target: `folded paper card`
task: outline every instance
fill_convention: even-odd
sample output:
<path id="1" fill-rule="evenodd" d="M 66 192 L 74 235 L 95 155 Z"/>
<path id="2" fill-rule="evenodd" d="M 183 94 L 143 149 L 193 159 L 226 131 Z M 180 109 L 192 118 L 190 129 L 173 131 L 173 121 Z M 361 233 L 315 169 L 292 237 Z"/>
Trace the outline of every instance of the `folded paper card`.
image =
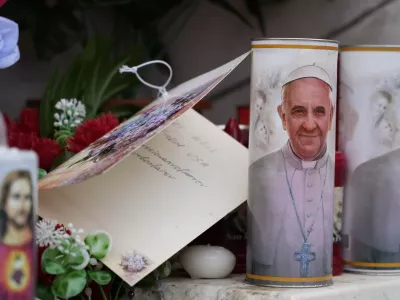
<path id="1" fill-rule="evenodd" d="M 89 231 L 101 229 L 111 234 L 113 246 L 111 252 L 103 261 L 108 267 L 132 286 L 180 250 L 219 220 L 247 199 L 248 150 L 191 108 L 207 94 L 247 57 L 248 52 L 234 60 L 212 71 L 186 82 L 171 90 L 165 98 L 160 98 L 54 170 L 39 182 L 39 216 L 66 224 L 70 222 Z M 139 272 L 129 272 L 122 265 L 122 256 L 140 254 L 147 266 Z"/>

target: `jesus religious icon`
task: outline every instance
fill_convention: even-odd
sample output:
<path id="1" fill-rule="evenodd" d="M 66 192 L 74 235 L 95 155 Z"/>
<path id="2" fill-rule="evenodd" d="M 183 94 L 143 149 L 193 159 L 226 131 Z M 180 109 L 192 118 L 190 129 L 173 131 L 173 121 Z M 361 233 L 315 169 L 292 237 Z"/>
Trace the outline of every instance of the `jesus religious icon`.
<path id="1" fill-rule="evenodd" d="M 272 137 L 273 144 L 268 144 L 268 151 L 261 152 L 257 149 L 259 135 L 254 135 L 254 128 L 250 128 L 250 149 L 251 162 L 249 171 L 248 226 L 247 282 L 271 286 L 289 286 L 298 287 L 331 285 L 332 281 L 332 252 L 334 181 L 335 117 L 337 62 L 338 46 L 337 42 L 314 40 L 291 40 L 263 40 L 253 42 L 252 91 L 271 89 L 271 85 L 262 80 L 262 85 L 257 85 L 257 79 L 273 69 L 282 74 L 282 81 L 273 89 L 264 92 L 271 97 L 265 101 L 277 109 L 264 117 L 270 119 L 268 123 L 274 122 L 276 137 Z"/>
<path id="2" fill-rule="evenodd" d="M 33 226 L 34 219 L 33 210 L 34 206 L 33 202 L 34 188 L 30 171 L 10 171 L 3 180 L 1 187 L 0 206 L 0 253 L 1 257 L 0 264 L 0 299 L 12 300 L 17 299 L 33 299 L 34 275 L 34 262 L 33 257 L 34 253 Z"/>

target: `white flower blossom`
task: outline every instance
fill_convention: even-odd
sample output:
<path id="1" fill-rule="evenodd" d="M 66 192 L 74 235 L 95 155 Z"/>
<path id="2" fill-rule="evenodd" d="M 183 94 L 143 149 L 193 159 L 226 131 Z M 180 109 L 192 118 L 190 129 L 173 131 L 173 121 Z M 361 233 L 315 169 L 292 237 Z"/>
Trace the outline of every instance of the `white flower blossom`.
<path id="1" fill-rule="evenodd" d="M 57 221 L 44 219 L 36 222 L 36 244 L 41 247 L 45 247 L 56 248 L 64 240 L 65 240 L 68 235 L 63 228 L 56 228 L 57 224 Z"/>
<path id="2" fill-rule="evenodd" d="M 84 230 L 80 228 L 81 229 L 76 230 L 71 222 L 67 226 L 71 233 L 70 237 L 74 243 L 75 244 L 84 249 L 87 250 L 90 248 L 82 241 L 81 236 L 84 232 Z"/>
<path id="3" fill-rule="evenodd" d="M 124 270 L 134 273 L 142 271 L 146 266 L 147 265 L 147 261 L 145 257 L 141 255 L 134 253 L 127 253 L 129 254 L 122 255 L 121 266 L 122 266 Z"/>
<path id="4" fill-rule="evenodd" d="M 54 113 L 54 120 L 55 118 L 54 126 L 60 129 L 69 128 L 74 128 L 78 126 L 82 122 L 86 115 L 86 111 L 85 107 L 81 102 L 76 99 L 72 99 L 68 100 L 66 99 L 62 99 L 56 103 L 55 108 L 61 112 Z"/>

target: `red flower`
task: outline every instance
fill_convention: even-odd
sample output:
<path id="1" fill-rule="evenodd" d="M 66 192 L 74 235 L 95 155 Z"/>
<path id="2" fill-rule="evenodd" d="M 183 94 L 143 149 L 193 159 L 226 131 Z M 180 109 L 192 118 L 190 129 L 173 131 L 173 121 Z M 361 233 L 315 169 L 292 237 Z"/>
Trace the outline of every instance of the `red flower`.
<path id="1" fill-rule="evenodd" d="M 241 143 L 243 143 L 242 131 L 240 129 L 238 121 L 234 118 L 230 118 L 227 123 L 224 129 L 224 131 L 236 140 Z"/>
<path id="2" fill-rule="evenodd" d="M 98 117 L 94 119 L 87 120 L 77 127 L 75 133 L 67 142 L 67 150 L 74 153 L 78 153 L 84 149 L 92 143 L 119 125 L 119 121 L 117 116 L 111 113 L 106 113 L 108 114 L 103 114 Z"/>
<path id="3" fill-rule="evenodd" d="M 24 132 L 34 133 L 37 136 L 39 136 L 39 113 L 38 109 L 34 108 L 25 108 L 21 111 L 20 116 L 20 118 L 18 126 L 19 131 Z"/>
<path id="4" fill-rule="evenodd" d="M 8 115 L 4 114 L 3 115 L 7 128 L 8 132 L 10 131 L 14 131 L 25 133 L 32 133 L 36 136 L 39 136 L 39 113 L 38 109 L 32 108 L 25 108 L 21 111 L 20 115 L 20 119 L 19 122 L 13 121 L 15 120 L 10 119 Z"/>
<path id="5" fill-rule="evenodd" d="M 60 154 L 62 150 L 58 143 L 54 140 L 46 138 L 42 138 L 38 137 L 33 133 L 27 133 L 16 131 L 15 132 L 11 128 L 8 132 L 8 143 L 10 147 L 15 147 L 24 150 L 32 150 L 36 152 L 39 158 L 39 167 L 46 170 L 50 169 L 55 158 Z"/>
<path id="6" fill-rule="evenodd" d="M 49 170 L 51 167 L 55 159 L 62 151 L 62 149 L 58 143 L 54 140 L 46 138 L 35 138 L 32 145 L 32 150 L 36 152 L 39 158 L 39 164 L 40 168 L 47 170 Z"/>
<path id="7" fill-rule="evenodd" d="M 7 0 L 0 0 L 0 7 L 4 5 L 5 4 Z"/>
<path id="8" fill-rule="evenodd" d="M 5 114 L 3 114 L 5 122 L 7 127 L 8 141 L 9 146 L 18 148 L 24 150 L 32 150 L 36 152 L 39 158 L 39 167 L 46 170 L 50 169 L 55 158 L 60 154 L 62 150 L 58 143 L 54 140 L 46 138 L 41 138 L 39 135 L 39 113 L 38 109 L 32 108 L 25 108 L 21 111 L 19 123 L 12 120 Z"/>

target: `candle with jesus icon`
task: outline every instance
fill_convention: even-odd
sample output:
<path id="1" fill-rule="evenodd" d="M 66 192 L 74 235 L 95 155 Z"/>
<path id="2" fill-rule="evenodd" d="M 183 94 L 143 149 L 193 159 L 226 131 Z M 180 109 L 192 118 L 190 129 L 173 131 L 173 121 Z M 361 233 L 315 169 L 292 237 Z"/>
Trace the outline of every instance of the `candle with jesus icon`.
<path id="1" fill-rule="evenodd" d="M 340 85 L 340 115 L 339 119 L 340 141 L 340 150 L 344 152 L 346 157 L 346 177 L 344 191 L 342 241 L 342 249 L 345 271 L 358 273 L 379 275 L 388 274 L 400 274 L 400 187 L 399 183 L 400 169 L 400 97 L 400 46 L 384 46 L 363 45 L 359 46 L 341 46 Z"/>
<path id="2" fill-rule="evenodd" d="M 35 293 L 36 275 L 36 248 L 34 236 L 34 230 L 36 214 L 38 156 L 33 151 L 23 151 L 12 148 L 8 148 L 4 138 L 5 136 L 5 130 L 0 130 L 0 136 L 2 140 L 0 143 L 0 258 L 0 299 L 8 300 L 25 299 L 33 299 Z M 0 113 L 0 127 L 4 127 L 2 118 Z"/>
<path id="3" fill-rule="evenodd" d="M 338 43 L 334 41 L 298 39 L 261 39 L 252 42 L 251 100 L 249 154 L 250 158 L 249 179 L 247 242 L 247 272 L 246 281 L 252 284 L 281 287 L 306 287 L 327 286 L 332 284 L 332 270 L 335 144 L 335 118 L 337 74 Z"/>

